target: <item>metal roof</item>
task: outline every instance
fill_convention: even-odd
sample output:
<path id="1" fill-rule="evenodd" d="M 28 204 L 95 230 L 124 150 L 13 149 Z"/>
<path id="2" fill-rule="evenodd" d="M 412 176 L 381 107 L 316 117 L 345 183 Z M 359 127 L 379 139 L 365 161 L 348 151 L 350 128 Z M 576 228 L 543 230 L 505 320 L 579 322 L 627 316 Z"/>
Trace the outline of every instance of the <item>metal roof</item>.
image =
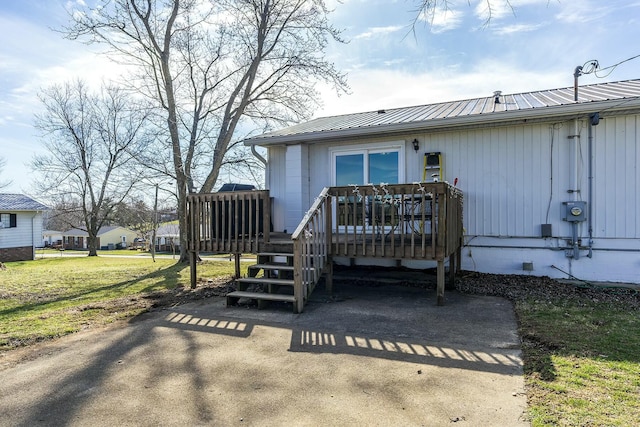
<path id="1" fill-rule="evenodd" d="M 48 210 L 49 208 L 43 204 L 25 195 L 19 194 L 0 193 L 0 211 L 39 211 Z"/>
<path id="2" fill-rule="evenodd" d="M 267 133 L 245 140 L 245 145 L 266 145 L 300 141 L 308 142 L 330 138 L 397 132 L 458 125 L 526 118 L 531 115 L 538 117 L 584 112 L 589 109 L 600 108 L 602 103 L 609 101 L 633 100 L 640 101 L 640 79 L 580 86 L 578 101 L 574 101 L 574 87 L 504 95 L 496 96 L 399 108 L 319 118 L 279 130 Z"/>

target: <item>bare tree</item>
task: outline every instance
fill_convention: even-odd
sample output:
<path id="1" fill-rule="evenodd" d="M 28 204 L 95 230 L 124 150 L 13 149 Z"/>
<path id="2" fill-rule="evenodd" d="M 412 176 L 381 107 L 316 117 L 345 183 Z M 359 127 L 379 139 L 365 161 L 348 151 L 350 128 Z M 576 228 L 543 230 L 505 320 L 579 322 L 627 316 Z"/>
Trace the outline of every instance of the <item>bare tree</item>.
<path id="1" fill-rule="evenodd" d="M 132 100 L 119 88 L 105 87 L 97 94 L 91 94 L 83 82 L 78 81 L 60 86 L 53 86 L 39 94 L 45 112 L 36 116 L 35 127 L 41 131 L 44 145 L 49 153 L 34 157 L 32 165 L 34 170 L 41 174 L 38 184 L 40 191 L 58 205 L 73 209 L 81 219 L 80 228 L 88 233 L 89 256 L 95 256 L 98 246 L 97 232 L 107 221 L 116 205 L 128 196 L 140 178 L 141 171 L 134 160 L 133 154 L 144 150 L 148 142 L 144 133 L 148 113 L 143 109 L 136 107 Z"/>
<path id="2" fill-rule="evenodd" d="M 153 208 L 148 206 L 144 200 L 143 199 L 133 200 L 129 203 L 122 202 L 117 204 L 112 215 L 112 224 L 126 227 L 137 232 L 142 237 L 149 239 L 155 226 L 154 220 L 155 216 L 155 212 Z"/>
<path id="3" fill-rule="evenodd" d="M 340 33 L 327 22 L 329 12 L 323 0 L 226 0 L 216 1 L 194 0 L 105 0 L 93 8 L 70 10 L 72 25 L 64 30 L 69 38 L 105 43 L 112 48 L 113 57 L 134 66 L 137 73 L 130 80 L 139 92 L 152 100 L 162 113 L 166 142 L 161 153 L 172 162 L 172 170 L 157 160 L 148 164 L 170 175 L 176 181 L 181 237 L 181 260 L 186 261 L 186 195 L 199 187 L 200 192 L 210 192 L 216 185 L 221 169 L 230 158 L 228 154 L 239 142 L 239 128 L 268 129 L 275 124 L 287 124 L 307 118 L 320 99 L 314 85 L 319 81 L 329 82 L 339 91 L 347 89 L 345 79 L 323 55 L 329 40 L 340 40 Z"/>
<path id="4" fill-rule="evenodd" d="M 0 189 L 4 188 L 8 186 L 13 182 L 11 181 L 0 181 Z M 5 164 L 6 164 L 6 160 L 4 158 L 0 157 L 0 176 L 3 169 Z"/>

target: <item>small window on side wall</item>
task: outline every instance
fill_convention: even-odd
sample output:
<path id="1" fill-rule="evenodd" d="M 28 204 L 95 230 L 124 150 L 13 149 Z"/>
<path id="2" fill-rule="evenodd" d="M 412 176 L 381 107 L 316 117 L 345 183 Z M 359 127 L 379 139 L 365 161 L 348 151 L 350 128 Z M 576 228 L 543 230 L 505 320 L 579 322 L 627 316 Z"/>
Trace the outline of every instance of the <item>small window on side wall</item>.
<path id="1" fill-rule="evenodd" d="M 0 228 L 13 228 L 17 227 L 17 214 L 3 213 L 1 214 L 0 215 Z"/>

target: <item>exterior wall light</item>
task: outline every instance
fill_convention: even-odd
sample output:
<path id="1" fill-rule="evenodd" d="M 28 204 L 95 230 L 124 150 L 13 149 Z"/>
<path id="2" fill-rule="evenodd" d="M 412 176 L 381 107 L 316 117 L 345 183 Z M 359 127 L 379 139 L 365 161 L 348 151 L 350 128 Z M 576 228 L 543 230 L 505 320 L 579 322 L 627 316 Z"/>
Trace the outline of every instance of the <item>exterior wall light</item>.
<path id="1" fill-rule="evenodd" d="M 419 141 L 416 139 L 415 138 L 412 142 L 414 150 L 417 152 L 420 148 Z"/>

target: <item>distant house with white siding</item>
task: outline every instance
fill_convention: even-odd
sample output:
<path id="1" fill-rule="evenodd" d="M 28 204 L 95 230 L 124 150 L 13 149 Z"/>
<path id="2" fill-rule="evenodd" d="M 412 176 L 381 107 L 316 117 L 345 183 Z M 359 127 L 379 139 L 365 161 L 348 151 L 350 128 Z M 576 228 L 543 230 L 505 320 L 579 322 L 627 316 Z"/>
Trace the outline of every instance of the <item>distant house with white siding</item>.
<path id="1" fill-rule="evenodd" d="M 167 252 L 180 251 L 180 243 L 179 236 L 180 236 L 178 223 L 172 222 L 160 225 L 156 231 L 156 242 L 154 242 L 156 246 L 156 251 Z"/>
<path id="2" fill-rule="evenodd" d="M 362 198 L 363 190 L 382 192 L 381 183 L 413 185 L 420 190 L 420 182 L 440 180 L 453 184 L 464 194 L 463 222 L 464 232 L 461 255 L 462 269 L 493 273 L 530 274 L 560 278 L 575 277 L 591 281 L 640 282 L 640 81 L 633 80 L 505 95 L 500 92 L 481 98 L 321 118 L 245 140 L 245 145 L 265 147 L 267 151 L 266 187 L 271 197 L 273 231 L 293 233 L 324 187 L 353 186 L 353 191 L 338 197 L 333 205 L 333 224 L 363 236 L 376 224 L 366 212 L 370 198 Z M 395 264 L 424 268 L 432 261 L 363 259 L 359 256 L 355 261 Z M 357 211 L 350 220 L 334 209 L 341 203 L 352 203 Z M 336 257 L 335 262 L 348 263 L 349 259 Z M 364 199 L 359 206 L 354 198 Z"/>
<path id="3" fill-rule="evenodd" d="M 62 245 L 62 236 L 63 232 L 55 230 L 43 230 L 43 247 L 54 247 Z"/>
<path id="4" fill-rule="evenodd" d="M 49 208 L 41 203 L 25 195 L 0 193 L 0 262 L 32 260 L 35 258 L 35 248 L 42 245 L 43 212 Z"/>
<path id="5" fill-rule="evenodd" d="M 118 226 L 102 226 L 97 233 L 98 241 L 98 248 L 103 250 L 107 249 L 126 248 L 132 243 L 137 236 L 136 232 L 126 228 Z M 75 228 L 66 231 L 62 233 L 63 245 L 65 249 L 83 250 L 88 249 L 88 232 Z"/>

